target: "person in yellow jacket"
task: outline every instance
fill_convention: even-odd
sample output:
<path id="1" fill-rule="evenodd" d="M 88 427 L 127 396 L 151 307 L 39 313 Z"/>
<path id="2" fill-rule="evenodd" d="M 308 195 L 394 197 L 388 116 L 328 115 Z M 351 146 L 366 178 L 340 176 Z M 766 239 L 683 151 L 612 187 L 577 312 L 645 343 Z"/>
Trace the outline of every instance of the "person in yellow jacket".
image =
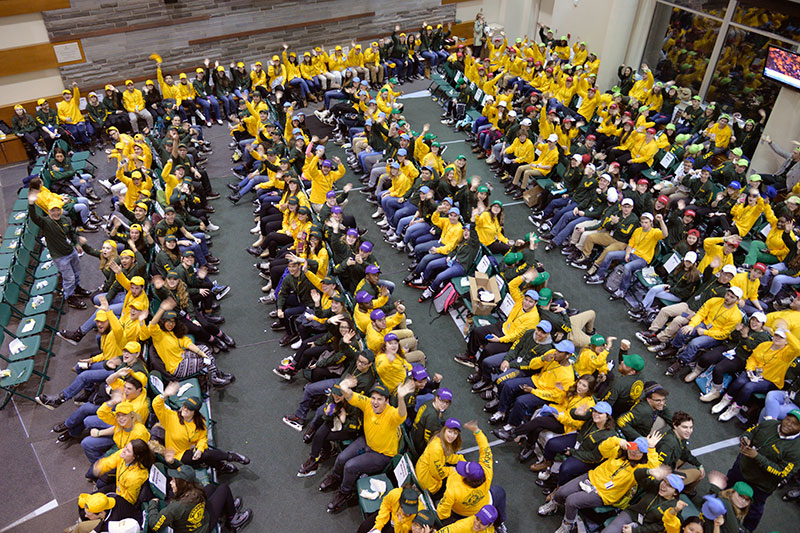
<path id="1" fill-rule="evenodd" d="M 337 155 L 332 159 L 337 165 L 337 170 L 332 170 L 333 163 L 327 159 L 320 162 L 318 155 L 313 155 L 308 163 L 308 170 L 303 172 L 311 182 L 311 191 L 309 196 L 309 200 L 314 210 L 318 212 L 322 207 L 326 200 L 326 195 L 333 187 L 335 182 L 342 178 L 345 173 L 345 167 Z"/>
<path id="2" fill-rule="evenodd" d="M 267 87 L 267 77 L 266 72 L 262 69 L 262 65 L 261 61 L 255 62 L 251 71 L 249 75 L 251 82 L 251 86 L 254 92 L 257 86 Z"/>
<path id="3" fill-rule="evenodd" d="M 538 372 L 533 375 L 510 379 L 500 383 L 499 400 L 491 405 L 497 405 L 497 410 L 488 421 L 494 425 L 507 422 L 503 429 L 509 431 L 518 426 L 537 409 L 549 403 L 557 404 L 563 401 L 575 381 L 575 374 L 569 359 L 574 354 L 575 346 L 570 340 L 562 340 L 554 345 L 553 349 L 538 357 L 534 357 L 529 364 L 530 369 Z"/>
<path id="4" fill-rule="evenodd" d="M 249 464 L 250 460 L 244 455 L 234 452 L 228 452 L 215 448 L 209 448 L 206 423 L 201 410 L 203 404 L 200 397 L 191 395 L 181 399 L 179 409 L 175 410 L 166 404 L 167 399 L 178 394 L 181 386 L 181 382 L 173 381 L 164 387 L 163 392 L 153 399 L 152 408 L 164 430 L 165 436 L 165 446 L 169 457 L 173 457 L 184 464 L 209 466 L 215 469 L 218 474 L 227 473 L 235 473 L 238 469 L 231 463 Z"/>
<path id="5" fill-rule="evenodd" d="M 267 86 L 270 90 L 274 91 L 283 89 L 288 80 L 285 66 L 282 63 L 278 55 L 273 55 L 266 69 L 267 82 Z"/>
<path id="6" fill-rule="evenodd" d="M 102 492 L 116 492 L 115 517 L 124 518 L 122 517 L 141 518 L 141 509 L 136 506 L 142 486 L 149 478 L 150 468 L 154 462 L 154 456 L 147 443 L 141 439 L 133 439 L 122 448 L 109 456 L 99 459 L 93 466 L 94 476 L 98 478 L 113 471 L 113 477 L 116 481 L 114 486 L 107 482 L 98 481 L 98 490 Z"/>
<path id="7" fill-rule="evenodd" d="M 326 68 L 327 66 L 327 74 L 333 77 L 332 89 L 341 87 L 344 75 L 347 65 L 347 58 L 344 54 L 341 46 L 335 46 L 333 55 L 327 55 Z"/>
<path id="8" fill-rule="evenodd" d="M 341 510 L 354 495 L 355 485 L 359 476 L 363 474 L 371 475 L 381 472 L 398 452 L 400 441 L 400 426 L 407 418 L 406 397 L 416 389 L 413 380 L 408 380 L 397 389 L 397 408 L 390 404 L 391 393 L 384 385 L 377 383 L 370 389 L 369 396 L 353 392 L 352 388 L 356 386 L 357 380 L 355 376 L 349 375 L 338 384 L 346 401 L 363 412 L 364 426 L 364 435 L 356 439 L 337 456 L 333 469 L 320 485 L 318 490 L 325 492 L 339 487 L 333 499 L 328 505 L 329 512 L 335 513 Z"/>
<path id="9" fill-rule="evenodd" d="M 59 122 L 75 139 L 79 144 L 91 149 L 91 153 L 94 153 L 91 141 L 93 130 L 91 124 L 86 122 L 80 108 L 80 93 L 77 83 L 73 81 L 72 86 L 72 90 L 66 89 L 62 92 L 62 101 L 57 103 L 57 113 Z"/>
<path id="10" fill-rule="evenodd" d="M 182 103 L 180 93 L 177 86 L 174 82 L 173 76 L 170 74 L 164 75 L 161 68 L 161 58 L 156 55 L 157 67 L 157 81 L 158 81 L 162 96 L 162 104 L 170 115 L 169 111 L 178 111 L 181 107 Z"/>
<path id="11" fill-rule="evenodd" d="M 578 108 L 577 112 L 584 120 L 587 124 L 592 118 L 600 103 L 600 99 L 598 91 L 595 87 L 591 86 L 584 79 L 579 83 L 577 92 L 582 98 L 580 106 Z"/>
<path id="12" fill-rule="evenodd" d="M 744 237 L 750 232 L 761 214 L 765 212 L 768 205 L 755 187 L 749 190 L 747 195 L 741 195 L 736 203 L 731 210 L 732 219 L 739 236 Z"/>
<path id="13" fill-rule="evenodd" d="M 726 152 L 731 140 L 733 133 L 732 129 L 729 124 L 730 116 L 722 113 L 715 123 L 710 126 L 703 131 L 703 135 L 713 146 L 714 155 Z"/>
<path id="14" fill-rule="evenodd" d="M 793 231 L 794 223 L 790 214 L 784 214 L 780 217 L 776 216 L 771 205 L 767 203 L 764 207 L 763 214 L 770 226 L 770 230 L 765 241 L 755 240 L 751 242 L 748 255 L 745 259 L 745 264 L 753 264 L 760 262 L 770 265 L 783 262 L 789 253 L 790 248 L 796 248 L 797 237 Z"/>
<path id="15" fill-rule="evenodd" d="M 197 93 L 193 84 L 189 81 L 188 76 L 184 73 L 179 73 L 179 81 L 177 85 L 177 89 L 183 109 L 187 116 L 196 115 L 201 123 L 206 123 L 206 118 L 202 113 L 195 100 Z"/>
<path id="16" fill-rule="evenodd" d="M 554 131 L 545 138 L 547 142 L 536 144 L 535 149 L 539 151 L 539 155 L 527 164 L 522 165 L 516 168 L 512 180 L 511 174 L 506 174 L 500 181 L 506 181 L 511 180 L 506 189 L 508 193 L 516 191 L 516 196 L 520 196 L 527 189 L 531 179 L 547 176 L 558 163 L 559 156 L 558 145 L 558 136 Z"/>
<path id="17" fill-rule="evenodd" d="M 493 533 L 496 531 L 494 525 L 498 518 L 498 513 L 496 507 L 491 504 L 486 504 L 474 515 L 453 522 L 438 530 L 438 533 L 472 533 L 476 532 Z M 419 531 L 413 531 L 413 533 L 424 533 L 429 530 L 420 529 Z"/>
<path id="18" fill-rule="evenodd" d="M 151 114 L 146 108 L 145 102 L 141 90 L 136 89 L 132 80 L 125 80 L 126 89 L 122 95 L 123 106 L 128 113 L 128 117 L 130 121 L 133 132 L 138 134 L 139 130 L 138 119 L 144 119 L 148 128 L 152 130 L 153 126 L 153 118 Z"/>
<path id="19" fill-rule="evenodd" d="M 650 168 L 653 163 L 655 155 L 659 148 L 658 144 L 655 138 L 656 130 L 652 128 L 648 128 L 643 136 L 638 135 L 630 150 L 630 158 L 625 162 L 628 166 L 628 174 L 632 176 L 637 176 L 644 170 Z"/>
<path id="20" fill-rule="evenodd" d="M 283 82 L 287 87 L 298 87 L 300 92 L 301 105 L 298 107 L 306 107 L 309 99 L 315 103 L 317 100 L 302 73 L 295 53 L 291 53 L 287 55 L 288 45 L 284 43 L 282 55 L 282 65 L 285 77 Z"/>
<path id="21" fill-rule="evenodd" d="M 552 492 L 550 501 L 538 508 L 538 515 L 545 516 L 555 514 L 559 507 L 564 507 L 565 511 L 562 523 L 555 533 L 569 533 L 572 529 L 580 509 L 615 505 L 626 497 L 636 483 L 634 471 L 644 468 L 653 469 L 660 466 L 660 459 L 656 447 L 663 435 L 659 434 L 652 434 L 647 437 L 639 437 L 632 443 L 617 437 L 610 437 L 600 444 L 599 451 L 606 460 L 588 473 L 574 479 Z"/>
<path id="22" fill-rule="evenodd" d="M 462 448 L 461 429 L 461 424 L 456 418 L 448 418 L 440 431 L 429 440 L 425 449 L 417 461 L 415 471 L 421 488 L 428 491 L 432 494 L 438 493 L 442 486 L 445 479 L 453 472 L 455 464 L 464 460 L 464 456 L 457 452 Z"/>
<path id="23" fill-rule="evenodd" d="M 108 426 L 100 430 L 97 426 L 90 430 L 90 435 L 81 441 L 81 446 L 86 456 L 92 464 L 103 456 L 107 450 L 115 446 L 119 449 L 124 448 L 132 440 L 141 439 L 148 443 L 151 435 L 142 422 L 132 403 L 123 399 L 123 394 L 121 390 L 112 390 L 111 399 L 105 402 L 97 409 L 96 416 Z"/>
<path id="24" fill-rule="evenodd" d="M 411 364 L 406 358 L 404 353 L 401 348 L 397 334 L 389 332 L 384 337 L 381 343 L 372 351 L 376 354 L 374 367 L 378 378 L 393 395 L 401 384 L 405 382 L 408 375 L 412 368 Z M 387 329 L 392 328 L 391 324 L 387 324 Z M 371 315 L 378 314 L 376 309 Z"/>
<path id="25" fill-rule="evenodd" d="M 716 264 L 713 270 L 714 275 L 718 273 L 727 265 L 734 266 L 734 254 L 738 247 L 741 239 L 738 235 L 724 237 L 707 237 L 703 242 L 703 247 L 705 254 L 698 267 L 702 273 L 708 265 Z"/>
<path id="26" fill-rule="evenodd" d="M 721 413 L 718 420 L 727 421 L 737 416 L 743 406 L 748 404 L 754 394 L 767 392 L 784 388 L 786 372 L 791 364 L 800 354 L 800 340 L 789 330 L 785 327 L 787 323 L 781 323 L 774 330 L 773 340 L 761 343 L 756 347 L 747 359 L 745 370 L 729 385 L 722 398 L 712 409 L 713 414 Z"/>
<path id="27" fill-rule="evenodd" d="M 589 345 L 584 347 L 580 352 L 574 365 L 574 369 L 577 376 L 590 375 L 595 375 L 600 381 L 604 381 L 608 372 L 608 363 L 607 358 L 612 344 L 616 337 L 610 337 L 606 339 L 601 335 L 595 334 L 591 336 Z"/>
<path id="28" fill-rule="evenodd" d="M 490 208 L 479 215 L 475 221 L 475 228 L 478 234 L 479 240 L 483 245 L 488 247 L 491 252 L 503 254 L 507 253 L 511 247 L 509 239 L 503 233 L 503 229 L 504 211 L 502 202 L 498 200 L 491 201 Z"/>
<path id="29" fill-rule="evenodd" d="M 367 516 L 358 529 L 361 532 L 372 532 L 388 531 L 387 526 L 396 533 L 411 533 L 413 523 L 419 511 L 425 510 L 425 504 L 420 498 L 420 492 L 414 487 L 399 487 L 391 490 L 384 495 L 378 513 Z"/>
<path id="30" fill-rule="evenodd" d="M 532 329 L 539 321 L 537 306 L 539 295 L 535 290 L 528 289 L 538 274 L 535 269 L 531 269 L 512 279 L 508 286 L 509 293 L 512 297 L 515 303 L 507 318 L 504 322 L 473 328 L 468 337 L 466 351 L 454 357 L 455 361 L 463 365 L 473 367 L 477 364 L 476 357 L 477 352 L 482 348 L 482 359 L 492 355 L 508 351 L 514 342 L 520 338 L 528 329 Z"/>
<path id="31" fill-rule="evenodd" d="M 505 521 L 505 492 L 502 487 L 496 485 L 492 486 L 493 476 L 493 454 L 487 438 L 477 425 L 477 421 L 472 420 L 461 425 L 465 429 L 473 432 L 479 448 L 479 456 L 477 461 L 460 461 L 456 464 L 454 469 L 447 478 L 445 492 L 436 509 L 439 519 L 448 524 L 452 515 L 467 517 L 477 515 L 485 505 L 493 503 L 497 508 L 497 517 L 494 522 L 499 525 Z"/>
<path id="32" fill-rule="evenodd" d="M 723 297 L 709 298 L 691 319 L 687 325 L 683 327 L 671 342 L 671 345 L 659 354 L 667 357 L 677 354 L 678 358 L 667 370 L 666 375 L 672 376 L 678 372 L 682 366 L 687 366 L 694 362 L 700 350 L 704 350 L 715 346 L 728 339 L 732 331 L 741 323 L 744 316 L 738 304 L 744 296 L 744 292 L 740 287 L 731 285 Z"/>

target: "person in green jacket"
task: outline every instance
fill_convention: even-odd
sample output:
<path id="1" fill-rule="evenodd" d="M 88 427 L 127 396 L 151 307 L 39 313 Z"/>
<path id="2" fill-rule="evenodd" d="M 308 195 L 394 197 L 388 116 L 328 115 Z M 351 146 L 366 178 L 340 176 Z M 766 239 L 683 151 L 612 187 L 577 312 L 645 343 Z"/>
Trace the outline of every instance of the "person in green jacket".
<path id="1" fill-rule="evenodd" d="M 35 204 L 39 195 L 39 190 L 30 188 L 28 193 L 29 215 L 31 219 L 41 230 L 52 259 L 55 263 L 62 277 L 62 289 L 64 298 L 68 305 L 76 309 L 86 309 L 88 305 L 79 298 L 89 296 L 90 292 L 80 286 L 80 266 L 78 253 L 86 239 L 77 237 L 68 217 L 63 217 L 63 201 L 59 198 L 52 199 L 48 206 L 47 217 L 43 217 Z"/>
<path id="2" fill-rule="evenodd" d="M 30 160 L 35 159 L 37 155 L 45 155 L 47 152 L 40 143 L 40 135 L 39 128 L 34 117 L 28 113 L 22 105 L 17 104 L 14 108 L 14 115 L 12 121 L 12 132 L 23 140 L 23 145 Z"/>
<path id="3" fill-rule="evenodd" d="M 218 124 L 223 123 L 220 113 L 220 109 L 219 102 L 212 92 L 208 77 L 208 72 L 210 61 L 207 57 L 204 61 L 205 68 L 200 67 L 196 69 L 196 74 L 195 79 L 191 82 L 197 94 L 195 102 L 199 104 L 205 117 L 207 127 L 211 127 L 212 123 L 212 110 Z"/>
<path id="4" fill-rule="evenodd" d="M 252 518 L 252 509 L 242 509 L 241 499 L 234 499 L 227 484 L 201 486 L 192 467 L 182 464 L 176 468 L 167 470 L 173 495 L 167 506 L 159 511 L 159 501 L 156 497 L 149 501 L 147 507 L 148 524 L 152 532 L 166 531 L 168 526 L 175 533 L 206 533 L 216 528 L 217 523 L 222 517 L 233 532 L 239 532 Z"/>
<path id="5" fill-rule="evenodd" d="M 762 516 L 767 499 L 777 488 L 779 483 L 795 473 L 800 457 L 800 410 L 794 408 L 782 421 L 772 420 L 765 420 L 745 432 L 740 438 L 740 452 L 727 475 L 727 487 L 733 487 L 738 481 L 744 481 L 753 488 L 752 502 L 749 511 L 743 522 L 743 526 L 750 531 L 755 531 Z"/>
<path id="6" fill-rule="evenodd" d="M 466 275 L 467 270 L 473 265 L 481 249 L 477 231 L 472 228 L 470 224 L 465 224 L 463 228 L 463 238 L 453 251 L 447 256 L 430 262 L 422 275 L 421 285 L 427 285 L 419 299 L 422 302 L 432 298 L 447 282 L 456 277 Z M 427 281 L 435 275 L 432 282 Z"/>

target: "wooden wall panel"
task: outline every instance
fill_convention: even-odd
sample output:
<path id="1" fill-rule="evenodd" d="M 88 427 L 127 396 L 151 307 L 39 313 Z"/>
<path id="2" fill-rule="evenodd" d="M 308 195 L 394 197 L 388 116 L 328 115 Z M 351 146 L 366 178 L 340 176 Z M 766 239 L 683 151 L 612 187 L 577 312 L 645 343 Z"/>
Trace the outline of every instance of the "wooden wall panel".
<path id="1" fill-rule="evenodd" d="M 67 44 L 65 43 L 44 43 L 39 44 L 0 50 L 0 65 L 2 65 L 2 74 L 6 76 L 37 71 L 84 62 L 85 58 L 81 47 L 81 60 L 59 63 L 53 48 L 54 44 Z M 77 43 L 80 49 L 80 41 L 70 41 Z"/>
<path id="2" fill-rule="evenodd" d="M 38 13 L 44 11 L 71 8 L 70 0 L 2 0 L 0 3 L 0 17 L 4 17 L 30 13 Z"/>

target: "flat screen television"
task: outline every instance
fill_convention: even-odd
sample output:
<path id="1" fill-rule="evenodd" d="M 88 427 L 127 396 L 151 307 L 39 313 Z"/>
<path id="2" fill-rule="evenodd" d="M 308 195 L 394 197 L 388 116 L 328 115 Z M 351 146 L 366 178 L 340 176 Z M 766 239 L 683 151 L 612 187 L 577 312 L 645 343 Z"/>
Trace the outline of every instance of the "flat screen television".
<path id="1" fill-rule="evenodd" d="M 770 45 L 768 49 L 767 59 L 764 69 L 763 75 L 768 78 L 775 80 L 790 86 L 796 89 L 800 89 L 800 55 L 794 52 Z"/>

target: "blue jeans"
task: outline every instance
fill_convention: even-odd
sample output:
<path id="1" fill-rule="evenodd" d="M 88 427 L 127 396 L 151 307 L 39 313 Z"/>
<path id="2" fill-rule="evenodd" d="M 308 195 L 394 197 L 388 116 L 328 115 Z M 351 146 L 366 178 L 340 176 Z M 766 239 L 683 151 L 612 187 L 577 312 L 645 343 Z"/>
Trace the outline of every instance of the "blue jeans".
<path id="1" fill-rule="evenodd" d="M 538 409 L 548 403 L 546 401 L 531 393 L 524 393 L 524 392 L 516 398 L 508 419 L 508 423 L 513 426 L 519 426 L 526 420 Z M 526 378 L 529 383 L 531 378 Z"/>
<path id="2" fill-rule="evenodd" d="M 75 438 L 79 437 L 87 426 L 87 423 L 97 423 L 104 424 L 96 415 L 99 406 L 91 403 L 86 403 L 78 407 L 66 420 L 65 424 L 69 429 L 69 435 Z"/>
<path id="3" fill-rule="evenodd" d="M 102 363 L 93 363 L 88 370 L 80 371 L 76 377 L 70 385 L 61 392 L 67 400 L 72 398 L 82 390 L 103 381 L 114 372 L 113 371 L 105 369 Z"/>
<path id="4" fill-rule="evenodd" d="M 696 359 L 698 351 L 707 349 L 717 345 L 721 342 L 709 336 L 705 335 L 699 335 L 690 340 L 691 337 L 696 334 L 696 327 L 688 335 L 680 331 L 671 342 L 671 345 L 676 348 L 683 348 L 679 356 L 679 360 L 685 364 L 691 363 Z M 708 328 L 707 324 L 701 324 L 697 327 Z"/>
<path id="5" fill-rule="evenodd" d="M 505 353 L 499 353 L 484 357 L 480 363 L 483 377 L 491 377 L 500 366 L 500 365 L 504 359 L 507 352 Z"/>
<path id="6" fill-rule="evenodd" d="M 568 212 L 578 205 L 569 198 L 558 197 L 550 201 L 543 211 L 543 215 L 545 219 L 555 216 L 560 216 L 561 212 Z"/>
<path id="7" fill-rule="evenodd" d="M 582 222 L 592 220 L 588 217 L 582 216 L 574 219 L 567 224 L 565 226 L 562 230 L 557 233 L 553 239 L 553 243 L 560 246 L 568 239 L 569 239 L 574 230 L 576 226 Z"/>
<path id="8" fill-rule="evenodd" d="M 738 405 L 742 406 L 747 404 L 755 393 L 765 393 L 773 390 L 777 387 L 773 383 L 767 380 L 763 380 L 756 382 L 752 382 L 748 377 L 746 372 L 742 372 L 729 386 L 726 390 L 726 394 L 732 397 L 734 402 Z"/>
<path id="9" fill-rule="evenodd" d="M 421 56 L 429 61 L 431 69 L 437 66 L 439 58 L 437 54 L 431 51 L 424 51 L 420 53 Z"/>
<path id="10" fill-rule="evenodd" d="M 404 79 L 406 76 L 406 70 L 405 61 L 400 59 L 391 58 L 386 61 L 394 66 L 394 75 L 399 79 Z"/>
<path id="11" fill-rule="evenodd" d="M 224 96 L 218 97 L 224 111 L 226 118 L 237 113 L 237 108 L 235 100 L 233 95 L 228 94 Z"/>
<path id="12" fill-rule="evenodd" d="M 305 80 L 311 92 L 316 92 L 320 90 L 322 85 L 321 86 L 321 81 L 319 80 L 317 76 L 314 77 L 310 79 Z"/>
<path id="13" fill-rule="evenodd" d="M 325 92 L 324 97 L 324 109 L 330 109 L 330 103 L 331 99 L 343 100 L 347 100 L 347 96 L 344 92 L 337 90 L 330 90 Z"/>
<path id="14" fill-rule="evenodd" d="M 432 279 L 427 275 L 432 273 L 433 270 L 446 267 L 447 258 L 445 255 L 437 253 L 428 253 L 419 260 L 419 263 L 415 270 L 415 274 L 423 274 L 424 279 Z"/>
<path id="15" fill-rule="evenodd" d="M 414 248 L 415 258 L 419 261 L 423 261 L 426 255 L 430 249 L 441 245 L 440 241 L 434 239 L 421 243 L 417 243 Z"/>
<path id="16" fill-rule="evenodd" d="M 380 201 L 382 207 L 387 221 L 391 221 L 393 218 L 396 211 L 403 207 L 403 203 L 399 202 L 399 198 L 388 194 L 382 197 Z"/>
<path id="17" fill-rule="evenodd" d="M 408 226 L 408 227 L 405 233 L 404 242 L 409 243 L 424 242 L 436 238 L 429 232 L 432 228 L 429 223 L 423 222 Z M 428 235 L 431 239 L 423 239 L 424 235 Z"/>
<path id="18" fill-rule="evenodd" d="M 458 261 L 453 261 L 453 263 L 440 272 L 436 276 L 430 286 L 431 290 L 435 293 L 439 291 L 444 285 L 446 283 L 453 278 L 466 275 L 466 271 Z"/>
<path id="19" fill-rule="evenodd" d="M 623 292 L 627 292 L 630 285 L 633 273 L 647 266 L 647 262 L 643 259 L 631 253 L 630 261 L 624 264 L 624 274 L 619 289 Z M 626 253 L 624 250 L 609 252 L 606 256 L 598 269 L 596 274 L 600 277 L 604 277 L 609 267 L 612 262 L 624 262 Z"/>
<path id="20" fill-rule="evenodd" d="M 249 91 L 245 89 L 235 89 L 232 93 L 241 99 L 245 99 L 245 100 L 249 99 Z"/>
<path id="21" fill-rule="evenodd" d="M 80 122 L 76 124 L 64 124 L 63 126 L 78 143 L 86 145 L 91 144 L 91 135 L 89 134 L 86 122 Z"/>
<path id="22" fill-rule="evenodd" d="M 319 398 L 326 394 L 326 391 L 338 383 L 342 379 L 338 378 L 330 378 L 332 379 L 323 380 L 306 384 L 303 391 L 303 397 L 294 415 L 304 421 L 315 398 Z"/>
<path id="23" fill-rule="evenodd" d="M 92 184 L 92 175 L 84 173 L 82 174 L 76 174 L 70 181 L 71 184 L 77 188 L 80 192 L 82 196 L 86 196 L 88 192 L 89 188 Z M 80 180 L 84 180 L 83 184 Z"/>
<path id="24" fill-rule="evenodd" d="M 200 244 L 193 244 L 189 246 L 178 246 L 182 253 L 186 250 L 192 250 L 195 254 L 198 265 L 207 265 L 206 256 L 210 255 L 204 234 L 200 232 L 191 234 L 195 237 L 200 240 Z"/>
<path id="25" fill-rule="evenodd" d="M 92 464 L 102 457 L 114 444 L 112 437 L 98 437 L 86 436 L 81 442 L 81 447 L 90 463 Z"/>
<path id="26" fill-rule="evenodd" d="M 63 296 L 67 298 L 71 297 L 74 293 L 76 286 L 80 286 L 80 266 L 77 252 L 74 248 L 69 255 L 53 259 L 62 277 L 62 284 Z"/>
<path id="27" fill-rule="evenodd" d="M 309 87 L 306 81 L 307 80 L 297 77 L 289 81 L 289 85 L 292 87 L 300 87 L 301 99 L 305 100 L 309 93 Z"/>
<path id="28" fill-rule="evenodd" d="M 252 178 L 245 178 L 241 180 L 237 187 L 239 188 L 237 195 L 242 196 L 246 194 L 251 190 L 258 184 L 267 182 L 269 180 L 268 176 L 262 175 L 260 174 Z"/>
<path id="29" fill-rule="evenodd" d="M 212 118 L 212 109 L 214 115 L 217 119 L 221 119 L 219 103 L 214 96 L 209 95 L 209 96 L 205 98 L 197 97 L 195 101 L 201 108 L 205 117 L 207 122 L 211 122 Z"/>
<path id="30" fill-rule="evenodd" d="M 551 98 L 548 102 L 548 107 L 555 110 L 563 115 L 573 116 L 576 120 L 584 120 L 578 113 L 565 105 L 555 98 Z"/>
<path id="31" fill-rule="evenodd" d="M 650 308 L 656 298 L 667 300 L 671 302 L 679 302 L 681 299 L 666 290 L 670 286 L 666 284 L 660 284 L 650 287 L 650 288 L 642 301 L 642 306 L 646 309 Z"/>
<path id="32" fill-rule="evenodd" d="M 790 400 L 787 392 L 779 390 L 775 390 L 767 393 L 765 400 L 765 405 L 760 415 L 759 422 L 763 421 L 766 416 L 777 420 L 782 420 L 792 409 L 798 409 L 798 406 Z"/>
<path id="33" fill-rule="evenodd" d="M 414 205 L 407 201 L 406 201 L 395 211 L 391 219 L 388 219 L 390 223 L 393 227 L 398 228 L 400 221 L 405 218 L 409 216 L 413 216 L 417 209 Z"/>

